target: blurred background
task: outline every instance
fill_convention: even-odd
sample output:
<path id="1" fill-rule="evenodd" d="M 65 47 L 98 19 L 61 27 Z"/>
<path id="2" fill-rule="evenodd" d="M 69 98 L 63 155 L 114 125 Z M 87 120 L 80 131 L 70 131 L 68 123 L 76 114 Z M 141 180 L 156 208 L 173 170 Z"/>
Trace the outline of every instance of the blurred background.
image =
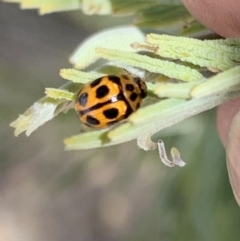
<path id="1" fill-rule="evenodd" d="M 238 241 L 240 236 L 240 212 L 232 194 L 226 170 L 225 153 L 217 134 L 215 122 L 215 110 L 210 111 L 189 119 L 156 135 L 154 139 L 162 138 L 169 150 L 173 145 L 178 148 L 188 165 L 183 168 L 168 168 L 160 162 L 157 151 L 144 152 L 137 147 L 135 141 L 112 147 L 93 150 L 65 152 L 63 142 L 65 137 L 78 133 L 80 124 L 73 110 L 66 114 L 62 114 L 40 128 L 28 138 L 23 134 L 16 138 L 9 124 L 28 108 L 32 103 L 43 96 L 45 87 L 58 87 L 66 82 L 59 77 L 59 69 L 71 67 L 67 59 L 82 40 L 91 34 L 101 29 L 130 22 L 128 18 L 97 17 L 85 16 L 79 11 L 52 14 L 41 17 L 34 11 L 21 11 L 17 4 L 0 3 L 0 150 L 0 241 L 41 241 L 45 240 L 58 241 L 94 241 L 152 241 L 159 240 L 170 241 L 174 240 L 217 241 Z"/>

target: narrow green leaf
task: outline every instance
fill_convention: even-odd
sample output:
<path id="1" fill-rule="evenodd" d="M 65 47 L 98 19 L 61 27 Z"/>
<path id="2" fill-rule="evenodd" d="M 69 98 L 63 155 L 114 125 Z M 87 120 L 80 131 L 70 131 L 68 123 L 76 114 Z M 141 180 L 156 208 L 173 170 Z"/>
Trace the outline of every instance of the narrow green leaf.
<path id="1" fill-rule="evenodd" d="M 136 51 L 130 47 L 131 43 L 137 41 L 144 41 L 145 37 L 144 33 L 140 31 L 137 27 L 131 26 L 125 26 L 123 27 L 117 27 L 99 32 L 96 34 L 88 38 L 82 43 L 79 46 L 75 51 L 70 58 L 70 63 L 74 64 L 75 68 L 82 69 L 87 67 L 91 64 L 95 62 L 101 58 L 96 54 L 95 49 L 98 47 L 102 47 L 113 48 L 130 52 Z"/>
<path id="2" fill-rule="evenodd" d="M 132 53 L 128 52 L 109 49 L 100 48 L 96 48 L 96 53 L 103 58 L 114 61 L 118 61 L 128 65 L 143 69 L 148 71 L 152 73 L 159 73 L 169 77 L 172 78 L 178 79 L 184 81 L 196 81 L 204 78 L 203 77 L 198 71 L 197 71 L 189 67 L 165 60 L 157 59 L 158 58 L 153 58 L 135 53 Z"/>
<path id="3" fill-rule="evenodd" d="M 184 23 L 182 22 L 193 18 L 182 4 L 163 4 L 161 3 L 159 4 L 151 7 L 140 11 L 137 13 L 134 22 L 135 24 L 141 27 L 153 27 L 158 28 L 167 26 L 172 25 L 178 23 L 182 24 Z"/>

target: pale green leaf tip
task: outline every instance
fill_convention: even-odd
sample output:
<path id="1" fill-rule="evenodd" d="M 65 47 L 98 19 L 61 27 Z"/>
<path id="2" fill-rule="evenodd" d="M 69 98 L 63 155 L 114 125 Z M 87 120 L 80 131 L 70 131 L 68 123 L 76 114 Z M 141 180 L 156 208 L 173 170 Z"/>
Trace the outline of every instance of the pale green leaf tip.
<path id="1" fill-rule="evenodd" d="M 46 93 L 47 97 L 49 97 L 56 100 L 58 99 L 62 99 L 70 101 L 74 101 L 76 97 L 75 94 L 68 91 L 59 89 L 51 88 L 45 88 L 45 95 Z"/>
<path id="2" fill-rule="evenodd" d="M 26 132 L 27 137 L 28 136 L 36 129 L 47 121 L 51 119 L 55 116 L 54 112 L 56 108 L 56 104 L 52 103 L 46 103 L 36 102 L 22 115 L 19 116 L 16 120 L 11 123 L 10 124 L 11 127 L 15 128 L 14 135 L 17 136 L 23 132 Z"/>

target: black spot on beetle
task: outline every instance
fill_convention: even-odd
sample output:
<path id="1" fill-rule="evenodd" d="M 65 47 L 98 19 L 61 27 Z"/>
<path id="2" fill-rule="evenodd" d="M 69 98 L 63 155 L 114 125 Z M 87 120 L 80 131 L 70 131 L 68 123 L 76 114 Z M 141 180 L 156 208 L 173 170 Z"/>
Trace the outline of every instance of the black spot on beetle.
<path id="1" fill-rule="evenodd" d="M 136 106 L 136 108 L 137 110 L 140 106 L 140 102 L 138 102 Z"/>
<path id="2" fill-rule="evenodd" d="M 131 84 L 126 84 L 126 90 L 131 91 L 135 90 L 134 89 L 134 86 Z"/>
<path id="3" fill-rule="evenodd" d="M 141 98 L 145 98 L 147 95 L 147 87 L 145 82 L 141 82 L 139 85 L 141 92 Z"/>
<path id="4" fill-rule="evenodd" d="M 117 85 L 121 86 L 121 82 L 119 77 L 118 76 L 111 75 L 107 77 L 109 78 L 108 79 L 114 83 L 118 84 Z"/>
<path id="5" fill-rule="evenodd" d="M 138 96 L 138 94 L 134 92 L 130 95 L 130 100 L 134 102 L 137 98 Z"/>
<path id="6" fill-rule="evenodd" d="M 135 82 L 139 85 L 140 85 L 141 81 L 142 83 L 141 78 L 135 76 L 134 79 Z"/>
<path id="7" fill-rule="evenodd" d="M 97 78 L 99 79 L 94 80 L 90 85 L 92 88 L 96 86 L 101 82 L 102 78 Z"/>
<path id="8" fill-rule="evenodd" d="M 115 124 L 119 122 L 119 120 L 113 120 L 115 121 L 110 121 L 105 124 L 108 126 L 110 126 Z"/>
<path id="9" fill-rule="evenodd" d="M 129 80 L 129 77 L 126 75 L 122 75 L 123 78 L 127 80 Z"/>
<path id="10" fill-rule="evenodd" d="M 104 116 L 108 119 L 112 119 L 117 118 L 117 117 L 119 113 L 118 109 L 114 108 L 111 108 L 103 111 Z"/>
<path id="11" fill-rule="evenodd" d="M 133 110 L 128 103 L 127 107 L 127 111 L 126 109 L 124 116 L 125 119 L 129 117 L 133 112 Z"/>
<path id="12" fill-rule="evenodd" d="M 89 115 L 87 115 L 86 120 L 88 124 L 93 125 L 99 125 L 100 123 L 101 122 L 97 119 Z"/>
<path id="13" fill-rule="evenodd" d="M 109 88 L 105 85 L 101 85 L 103 86 L 98 87 L 96 91 L 96 97 L 98 98 L 102 98 L 106 96 L 109 92 Z"/>
<path id="14" fill-rule="evenodd" d="M 79 104 L 84 107 L 85 107 L 88 99 L 88 93 L 82 93 L 78 98 Z"/>
<path id="15" fill-rule="evenodd" d="M 117 95 L 117 99 L 120 100 L 124 101 L 125 104 L 127 108 L 125 111 L 125 113 L 123 117 L 123 119 L 129 118 L 127 117 L 134 112 L 133 111 L 133 110 L 130 104 L 129 105 L 129 101 L 127 100 L 122 92 L 121 92 Z"/>
<path id="16" fill-rule="evenodd" d="M 147 94 L 147 92 L 142 90 L 141 91 L 141 96 L 142 100 L 144 98 L 146 98 Z"/>

